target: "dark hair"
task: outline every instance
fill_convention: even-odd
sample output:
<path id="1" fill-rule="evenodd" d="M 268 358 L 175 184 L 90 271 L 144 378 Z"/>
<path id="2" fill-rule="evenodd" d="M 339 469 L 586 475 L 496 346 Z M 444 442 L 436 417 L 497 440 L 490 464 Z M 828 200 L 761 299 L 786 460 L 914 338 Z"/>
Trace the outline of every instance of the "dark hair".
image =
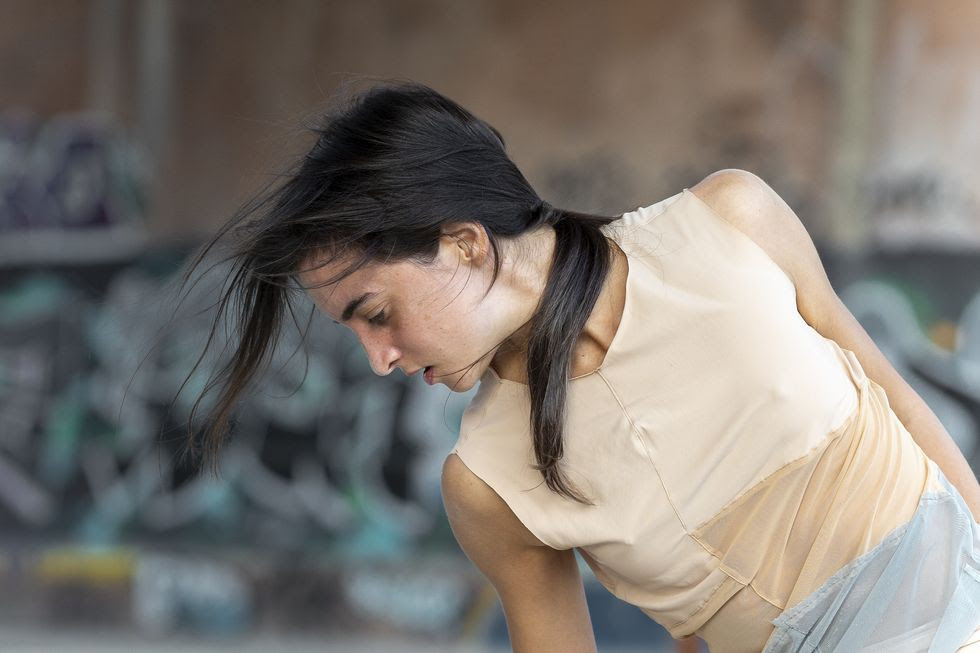
<path id="1" fill-rule="evenodd" d="M 532 319 L 527 355 L 527 374 L 531 405 L 530 423 L 537 466 L 549 488 L 578 502 L 591 503 L 572 489 L 557 465 L 563 456 L 563 430 L 572 349 L 594 307 L 611 263 L 609 244 L 599 227 L 618 218 L 559 209 L 541 199 L 506 153 L 503 137 L 496 129 L 432 88 L 418 82 L 390 79 L 337 103 L 312 130 L 318 139 L 278 186 L 269 185 L 238 211 L 192 258 L 180 281 L 181 290 L 211 249 L 230 232 L 234 236 L 230 254 L 222 260 L 233 263 L 204 352 L 208 351 L 222 316 L 228 316 L 231 301 L 237 304 L 235 329 L 238 339 L 230 360 L 211 377 L 191 410 L 191 424 L 202 398 L 223 380 L 223 386 L 202 437 L 204 452 L 217 474 L 217 456 L 237 399 L 271 356 L 287 310 L 297 321 L 291 297 L 298 289 L 297 271 L 313 252 L 326 252 L 326 262 L 353 253 L 353 263 L 322 285 L 336 282 L 368 262 L 413 259 L 423 263 L 433 261 L 443 225 L 452 221 L 474 221 L 482 225 L 492 246 L 495 282 L 500 266 L 498 238 L 515 236 L 543 224 L 553 225 L 556 235 L 553 263 L 539 307 Z M 184 445 L 186 454 L 200 452 L 192 428 Z"/>

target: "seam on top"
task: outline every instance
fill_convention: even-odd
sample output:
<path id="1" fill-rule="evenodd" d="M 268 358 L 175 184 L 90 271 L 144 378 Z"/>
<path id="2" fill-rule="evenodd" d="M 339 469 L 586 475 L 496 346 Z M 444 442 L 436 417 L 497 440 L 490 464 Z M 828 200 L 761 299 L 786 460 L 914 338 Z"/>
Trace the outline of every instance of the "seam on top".
<path id="1" fill-rule="evenodd" d="M 751 588 L 754 594 L 761 599 L 781 611 L 785 610 L 786 605 L 780 605 L 774 600 L 765 595 L 760 592 L 759 588 L 755 587 L 754 580 L 745 586 Z"/>
<path id="2" fill-rule="evenodd" d="M 723 569 L 719 570 L 723 572 L 724 576 L 711 590 L 707 596 L 699 602 L 694 611 L 681 620 L 671 624 L 670 628 L 675 629 L 686 624 L 702 613 L 713 598 L 726 584 L 726 580 L 731 580 L 741 587 L 732 594 L 732 596 L 748 586 L 729 574 Z"/>
<path id="3" fill-rule="evenodd" d="M 662 198 L 651 204 L 644 206 L 640 206 L 633 210 L 623 213 L 615 220 L 602 226 L 605 228 L 615 228 L 626 224 L 631 221 L 633 225 L 638 225 L 647 224 L 668 211 L 678 200 L 682 199 L 684 194 L 683 189 L 672 195 Z M 651 214 L 648 210 L 659 204 L 663 205 L 660 211 Z M 630 215 L 630 220 L 623 219 Z"/>
<path id="4" fill-rule="evenodd" d="M 804 452 L 795 458 L 788 461 L 742 490 L 729 500 L 713 515 L 696 527 L 691 534 L 701 531 L 709 524 L 726 515 L 736 508 L 742 500 L 766 485 L 774 482 L 774 477 L 785 475 L 798 468 L 806 465 L 812 458 L 813 454 L 820 450 L 825 449 L 852 427 L 861 407 L 861 400 L 859 396 L 859 405 L 852 414 L 847 417 L 843 423 L 836 428 L 830 430 L 817 442 Z"/>
<path id="5" fill-rule="evenodd" d="M 656 473 L 657 478 L 663 488 L 664 494 L 678 522 L 687 534 L 688 529 L 677 509 L 671 496 L 670 496 L 658 467 L 647 448 L 646 444 L 640 436 L 640 432 L 638 427 L 611 383 L 601 369 L 596 369 L 595 374 L 602 379 L 628 421 L 633 438 L 636 438 L 648 460 Z"/>

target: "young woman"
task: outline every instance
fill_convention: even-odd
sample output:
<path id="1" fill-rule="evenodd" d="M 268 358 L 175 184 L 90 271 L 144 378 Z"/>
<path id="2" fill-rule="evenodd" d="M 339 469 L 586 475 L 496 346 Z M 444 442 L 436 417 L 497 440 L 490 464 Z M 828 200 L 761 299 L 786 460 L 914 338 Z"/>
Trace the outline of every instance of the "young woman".
<path id="1" fill-rule="evenodd" d="M 289 177 L 234 217 L 192 261 L 191 271 L 226 234 L 236 235 L 231 278 L 218 306 L 224 315 L 233 301 L 240 340 L 232 361 L 214 381 L 224 383 L 205 437 L 206 454 L 216 454 L 235 400 L 266 360 L 294 294 L 306 293 L 320 311 L 356 333 L 376 373 L 404 372 L 461 392 L 481 383 L 463 418 L 460 436 L 444 464 L 442 488 L 447 514 L 460 545 L 500 595 L 514 651 L 567 653 L 596 650 L 574 550 L 612 593 L 645 611 L 678 639 L 699 635 L 713 651 L 953 651 L 980 644 L 980 484 L 937 418 L 892 367 L 836 296 L 806 230 L 788 206 L 761 179 L 746 171 L 726 169 L 651 205 L 614 217 L 555 208 L 541 199 L 507 155 L 501 133 L 454 102 L 421 83 L 393 82 L 374 85 L 331 112 L 316 130 L 317 140 Z"/>

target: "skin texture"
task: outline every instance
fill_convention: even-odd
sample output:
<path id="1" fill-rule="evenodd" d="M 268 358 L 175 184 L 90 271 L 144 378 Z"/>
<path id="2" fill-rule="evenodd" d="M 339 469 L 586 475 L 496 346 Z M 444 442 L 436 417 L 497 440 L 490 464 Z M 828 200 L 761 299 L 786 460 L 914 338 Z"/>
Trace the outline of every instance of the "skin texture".
<path id="1" fill-rule="evenodd" d="M 525 356 L 529 322 L 543 293 L 553 253 L 555 236 L 552 227 L 543 227 L 500 242 L 502 261 L 499 277 L 487 293 L 492 276 L 492 252 L 485 232 L 477 222 L 451 224 L 441 239 L 435 260 L 426 264 L 410 261 L 369 264 L 337 283 L 316 288 L 348 264 L 346 258 L 317 267 L 314 260 L 308 261 L 298 277 L 317 307 L 332 319 L 352 329 L 360 340 L 375 373 L 384 376 L 398 367 L 410 376 L 430 365 L 434 368 L 435 380 L 460 393 L 473 387 L 489 365 L 503 378 L 526 383 Z M 598 368 L 620 320 L 625 297 L 626 260 L 620 249 L 613 247 L 613 267 L 573 355 L 572 377 Z M 341 322 L 346 305 L 364 293 L 376 293 L 360 305 L 350 320 Z"/>
<path id="2" fill-rule="evenodd" d="M 519 348 L 527 336 L 520 329 L 530 319 L 540 295 L 554 245 L 554 230 L 542 229 L 525 235 L 521 243 L 503 243 L 501 274 L 487 293 L 492 276 L 492 252 L 485 231 L 476 223 L 453 223 L 441 238 L 436 259 L 426 264 L 410 261 L 369 264 L 337 283 L 313 289 L 346 265 L 346 258 L 299 273 L 299 279 L 318 308 L 332 319 L 352 329 L 360 341 L 376 374 L 386 375 L 398 367 L 410 376 L 432 365 L 436 380 L 461 393 L 472 388 L 495 357 Z M 348 302 L 366 292 L 377 293 L 361 305 L 350 320 L 342 323 L 342 314 Z M 547 252 L 549 256 L 523 257 L 520 245 Z"/>

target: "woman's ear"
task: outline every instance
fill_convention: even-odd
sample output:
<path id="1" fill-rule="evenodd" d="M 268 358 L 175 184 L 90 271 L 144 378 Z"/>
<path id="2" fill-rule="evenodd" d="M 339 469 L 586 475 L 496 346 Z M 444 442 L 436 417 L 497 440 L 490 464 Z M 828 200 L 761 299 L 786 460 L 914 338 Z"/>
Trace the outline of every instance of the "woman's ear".
<path id="1" fill-rule="evenodd" d="M 453 254 L 460 260 L 472 265 L 482 265 L 489 255 L 490 242 L 483 227 L 479 222 L 459 222 L 449 224 L 444 228 L 442 236 L 444 242 L 453 248 Z"/>

